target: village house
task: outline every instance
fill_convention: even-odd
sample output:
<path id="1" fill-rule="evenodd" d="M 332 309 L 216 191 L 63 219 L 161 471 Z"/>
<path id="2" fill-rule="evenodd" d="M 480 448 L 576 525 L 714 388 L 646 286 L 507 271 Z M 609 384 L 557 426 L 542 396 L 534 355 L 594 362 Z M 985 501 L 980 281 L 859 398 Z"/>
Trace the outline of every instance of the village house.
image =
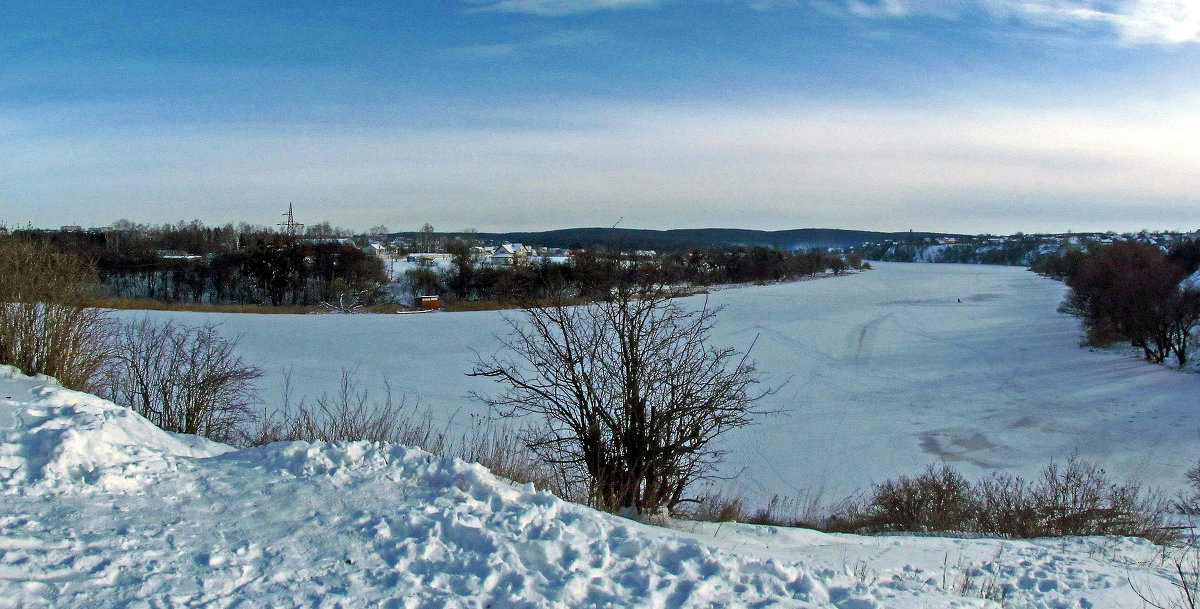
<path id="1" fill-rule="evenodd" d="M 530 258 L 533 254 L 533 249 L 520 243 L 505 243 L 495 247 L 490 255 L 485 259 L 484 263 L 493 266 L 517 266 L 527 264 Z"/>

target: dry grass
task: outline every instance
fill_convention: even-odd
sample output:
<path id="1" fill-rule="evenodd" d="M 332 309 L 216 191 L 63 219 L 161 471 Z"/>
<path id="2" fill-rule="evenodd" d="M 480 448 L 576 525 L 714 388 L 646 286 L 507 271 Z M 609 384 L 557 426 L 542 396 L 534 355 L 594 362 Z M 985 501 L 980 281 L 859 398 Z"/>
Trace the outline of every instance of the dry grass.
<path id="1" fill-rule="evenodd" d="M 583 298 L 568 298 L 556 297 L 530 300 L 483 300 L 475 301 L 453 300 L 442 302 L 442 310 L 450 312 L 489 311 L 520 309 L 529 307 L 536 308 L 546 307 L 561 304 L 568 306 L 584 305 L 594 301 L 593 299 Z"/>
<path id="2" fill-rule="evenodd" d="M 775 496 L 767 505 L 752 509 L 740 496 L 718 493 L 703 495 L 678 515 L 696 520 L 801 527 L 830 532 L 856 533 L 907 532 L 992 535 L 1009 538 L 1058 537 L 1080 535 L 1112 535 L 1142 537 L 1160 545 L 1176 542 L 1178 529 L 1169 525 L 1167 517 L 1170 504 L 1153 494 L 1145 492 L 1135 483 L 1112 483 L 1097 465 L 1072 457 L 1062 464 L 1052 463 L 1044 468 L 1040 477 L 1030 481 L 998 472 L 973 484 L 947 465 L 937 465 L 916 476 L 904 476 L 875 485 L 871 490 L 832 504 L 824 503 L 819 492 L 791 499 Z"/>
<path id="3" fill-rule="evenodd" d="M 384 303 L 365 307 L 359 311 L 363 313 L 382 314 L 390 314 L 406 312 L 413 312 L 420 309 L 396 303 Z"/>
<path id="4" fill-rule="evenodd" d="M 333 394 L 322 394 L 310 405 L 306 398 L 293 405 L 290 396 L 290 379 L 285 378 L 284 402 L 281 408 L 270 416 L 260 418 L 243 430 L 240 441 L 244 445 L 259 445 L 277 441 L 321 441 L 325 442 L 370 441 L 394 443 L 420 448 L 434 454 L 482 464 L 498 476 L 517 483 L 529 483 L 566 499 L 561 475 L 552 467 L 534 457 L 518 431 L 479 419 L 457 440 L 449 436 L 446 430 L 434 425 L 431 413 L 394 396 L 385 380 L 383 395 L 375 397 L 360 387 L 354 370 L 343 370 L 338 390 Z"/>
<path id="5" fill-rule="evenodd" d="M 911 477 L 905 476 L 876 485 L 865 499 L 844 505 L 835 517 L 836 529 L 851 532 L 945 532 L 976 533 L 1013 538 L 1107 535 L 1141 537 L 1160 544 L 1172 541 L 1178 533 L 1166 523 L 1170 504 L 1154 494 L 1143 491 L 1136 482 L 1113 483 L 1095 463 L 1072 457 L 1062 464 L 1052 463 L 1043 468 L 1041 476 L 1030 481 L 998 472 L 972 485 L 948 465 L 931 466 L 922 474 Z"/>
<path id="6" fill-rule="evenodd" d="M 149 310 L 224 313 L 277 314 L 304 314 L 322 312 L 319 307 L 307 306 L 282 306 L 235 304 L 197 303 L 176 303 L 153 299 L 129 298 L 116 298 L 107 297 L 94 299 L 93 305 L 100 308 L 122 310 Z"/>

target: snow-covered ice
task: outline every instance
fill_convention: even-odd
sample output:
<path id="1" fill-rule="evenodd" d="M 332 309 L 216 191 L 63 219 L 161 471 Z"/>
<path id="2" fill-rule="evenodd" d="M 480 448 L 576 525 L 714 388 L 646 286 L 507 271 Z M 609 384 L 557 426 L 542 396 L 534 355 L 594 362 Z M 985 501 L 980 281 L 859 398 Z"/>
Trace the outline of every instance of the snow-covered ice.
<path id="1" fill-rule="evenodd" d="M 980 590 L 1005 595 L 1008 608 L 1138 607 L 1131 580 L 1143 591 L 1170 594 L 1169 572 L 1156 559 L 1158 549 L 1144 541 L 1115 538 L 1079 538 L 1022 542 L 901 536 L 864 537 L 732 524 L 674 523 L 674 529 L 652 527 L 594 511 L 496 478 L 479 465 L 434 456 L 412 448 L 361 442 L 341 444 L 280 443 L 241 451 L 157 430 L 138 415 L 95 397 L 61 388 L 52 379 L 25 377 L 5 368 L 0 373 L 0 607 L 472 607 L 782 607 L 843 609 L 961 607 L 999 607 Z"/>
<path id="2" fill-rule="evenodd" d="M 713 334 L 714 341 L 744 349 L 756 342 L 753 354 L 768 383 L 781 388 L 763 406 L 787 411 L 762 424 L 734 431 L 724 441 L 730 455 L 723 472 L 736 478 L 726 483 L 755 500 L 823 491 L 826 499 L 836 499 L 886 478 L 918 472 L 937 459 L 949 460 L 972 479 L 998 468 L 1031 478 L 1052 459 L 1062 460 L 1074 453 L 1097 462 L 1116 478 L 1132 477 L 1171 493 L 1183 488 L 1183 474 L 1200 456 L 1200 420 L 1195 416 L 1200 376 L 1148 364 L 1133 356 L 1080 349 L 1078 321 L 1054 311 L 1065 293 L 1062 284 L 1014 267 L 880 263 L 872 271 L 834 278 L 718 291 L 708 296 L 710 304 L 725 306 Z M 268 409 L 280 399 L 284 370 L 292 370 L 293 397 L 334 391 L 342 368 L 357 369 L 362 382 L 380 392 L 382 378 L 388 378 L 394 391 L 432 410 L 436 420 L 467 423 L 472 415 L 488 415 L 469 393 L 495 389 L 486 379 L 465 377 L 478 353 L 492 354 L 505 327 L 500 312 L 415 315 L 239 315 L 125 312 L 124 316 L 171 315 L 189 323 L 215 321 L 230 335 L 242 335 L 240 353 L 268 372 L 261 384 Z"/>

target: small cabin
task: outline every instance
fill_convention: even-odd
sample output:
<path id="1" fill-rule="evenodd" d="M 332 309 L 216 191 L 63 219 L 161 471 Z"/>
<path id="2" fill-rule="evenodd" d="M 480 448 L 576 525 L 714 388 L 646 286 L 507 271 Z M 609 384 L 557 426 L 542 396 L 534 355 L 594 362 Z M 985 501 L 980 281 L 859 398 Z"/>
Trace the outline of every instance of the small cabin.
<path id="1" fill-rule="evenodd" d="M 440 308 L 440 303 L 438 295 L 421 295 L 416 297 L 418 308 L 422 310 L 436 310 Z"/>

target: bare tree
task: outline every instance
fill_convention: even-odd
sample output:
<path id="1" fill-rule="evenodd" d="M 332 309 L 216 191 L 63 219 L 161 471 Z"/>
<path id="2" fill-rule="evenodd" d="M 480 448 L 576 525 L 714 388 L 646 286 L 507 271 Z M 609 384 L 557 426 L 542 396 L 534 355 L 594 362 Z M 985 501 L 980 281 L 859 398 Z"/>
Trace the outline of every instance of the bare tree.
<path id="1" fill-rule="evenodd" d="M 427 223 L 421 227 L 422 239 L 422 252 L 429 253 L 427 252 L 432 252 L 430 242 L 435 230 L 431 224 Z"/>
<path id="2" fill-rule="evenodd" d="M 387 238 L 389 231 L 386 225 L 377 225 L 368 229 L 368 235 L 375 240 L 382 240 Z"/>
<path id="3" fill-rule="evenodd" d="M 202 435 L 218 441 L 229 442 L 236 440 L 238 426 L 250 416 L 255 399 L 253 381 L 261 376 L 261 370 L 245 362 L 233 352 L 237 341 L 223 338 L 212 323 L 194 328 L 171 321 L 161 324 L 144 319 L 124 325 L 116 341 L 116 361 L 108 375 L 103 397 L 128 406 L 161 428 L 173 432 Z"/>
<path id="4" fill-rule="evenodd" d="M 643 514 L 676 507 L 690 483 L 711 476 L 724 453 L 711 444 L 719 434 L 751 423 L 753 415 L 765 413 L 756 404 L 769 392 L 760 390 L 754 364 L 735 349 L 710 345 L 709 334 L 719 308 L 687 309 L 656 288 L 624 286 L 603 301 L 584 306 L 525 307 L 523 319 L 509 319 L 511 332 L 505 342 L 508 353 L 477 362 L 472 375 L 493 378 L 506 387 L 499 396 L 477 396 L 503 416 L 532 415 L 541 420 L 526 437 L 526 443 L 538 456 L 561 468 L 575 496 L 586 496 L 593 506 L 611 511 L 632 508 Z"/>

